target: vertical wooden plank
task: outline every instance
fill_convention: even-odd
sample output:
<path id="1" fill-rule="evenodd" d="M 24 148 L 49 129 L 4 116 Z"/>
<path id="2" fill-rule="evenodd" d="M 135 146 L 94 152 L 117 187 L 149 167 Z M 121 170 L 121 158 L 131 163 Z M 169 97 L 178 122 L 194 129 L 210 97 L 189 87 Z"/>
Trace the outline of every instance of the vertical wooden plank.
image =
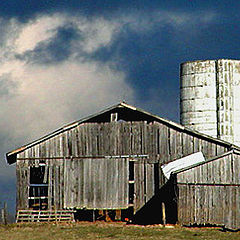
<path id="1" fill-rule="evenodd" d="M 107 185 L 109 171 L 108 164 L 109 160 L 107 159 L 103 159 L 102 166 L 103 164 L 104 173 L 103 173 L 105 177 L 103 181 L 101 183 L 101 187 L 102 191 L 101 196 L 102 194 L 103 204 L 104 206 L 108 206 L 108 197 L 107 190 L 108 192 Z"/>
<path id="2" fill-rule="evenodd" d="M 117 170 L 118 174 L 117 185 L 117 208 L 122 208 L 124 205 L 124 190 L 125 181 L 127 181 L 123 178 L 125 169 L 124 164 L 125 158 L 119 158 L 117 162 Z"/>
<path id="3" fill-rule="evenodd" d="M 88 161 L 88 172 L 89 172 L 87 176 L 88 176 L 88 180 L 87 178 L 88 183 L 87 196 L 88 196 L 87 199 L 88 204 L 87 207 L 91 209 L 93 208 L 93 196 L 94 180 L 94 174 L 93 170 L 95 170 L 93 160 L 89 158 Z"/>
<path id="4" fill-rule="evenodd" d="M 51 209 L 52 209 L 52 193 L 53 195 L 52 190 L 52 186 L 53 188 L 52 181 L 52 173 L 53 169 L 51 165 L 51 162 L 48 167 L 49 171 L 48 186 L 48 208 Z"/>
<path id="5" fill-rule="evenodd" d="M 77 197 L 78 196 L 77 200 L 78 202 L 77 207 L 81 209 L 82 208 L 84 207 L 84 190 L 83 192 L 84 184 L 84 162 L 83 164 L 84 160 L 83 159 L 79 159 L 78 162 L 78 166 L 77 170 L 79 175 L 78 176 L 78 193 Z"/>
<path id="6" fill-rule="evenodd" d="M 111 150 L 111 142 L 110 138 L 111 134 L 111 127 L 108 123 L 104 123 L 104 140 L 103 144 L 104 148 L 103 151 L 104 149 L 104 155 L 112 155 Z"/>
<path id="7" fill-rule="evenodd" d="M 62 209 L 64 208 L 64 177 L 65 179 L 64 170 L 64 161 L 62 158 L 60 161 L 59 159 L 59 164 L 60 180 L 60 188 L 59 197 L 60 199 L 59 208 Z"/>
<path id="8" fill-rule="evenodd" d="M 146 164 L 146 202 L 147 202 L 153 197 L 155 188 L 154 181 L 155 180 L 154 177 L 154 164 Z"/>
<path id="9" fill-rule="evenodd" d="M 118 166 L 118 162 L 122 160 L 118 159 L 114 159 L 114 161 L 112 161 L 112 166 L 113 164 L 112 170 L 113 170 L 112 172 L 113 176 L 112 187 L 113 191 L 112 192 L 112 209 L 117 209 L 119 205 L 118 204 L 119 195 L 118 194 L 118 183 L 119 175 Z"/>
<path id="10" fill-rule="evenodd" d="M 144 120 L 142 127 L 142 152 L 143 154 L 147 154 L 149 153 L 148 148 L 148 139 L 147 141 L 148 137 L 147 138 L 148 134 L 148 133 L 147 129 L 148 130 L 147 126 L 147 122 L 145 121 Z"/>
<path id="11" fill-rule="evenodd" d="M 176 131 L 174 129 L 170 128 L 169 129 L 170 146 L 170 152 L 171 154 L 170 159 L 173 160 L 177 159 L 177 144 L 176 135 Z"/>
<path id="12" fill-rule="evenodd" d="M 129 159 L 123 159 L 123 170 L 124 168 L 122 179 L 124 184 L 122 186 L 123 197 L 122 198 L 122 207 L 124 207 L 128 206 L 129 200 Z"/>
<path id="13" fill-rule="evenodd" d="M 144 189 L 144 163 L 140 162 L 135 162 L 134 167 L 134 175 L 135 179 L 134 186 L 134 211 L 136 212 L 141 209 L 145 202 Z"/>
<path id="14" fill-rule="evenodd" d="M 65 158 L 63 161 L 63 168 L 64 176 L 63 181 L 64 179 L 63 183 L 64 182 L 63 188 L 64 186 L 63 191 L 63 204 L 64 208 L 67 208 L 68 204 L 67 200 L 68 198 L 68 170 L 67 161 Z"/>
<path id="15" fill-rule="evenodd" d="M 86 208 L 88 204 L 88 182 L 89 184 L 88 177 L 88 161 L 89 163 L 88 159 L 84 159 L 83 162 L 83 183 L 84 181 L 83 190 L 83 207 L 85 207 Z"/>
<path id="16" fill-rule="evenodd" d="M 106 136 L 106 139 L 110 138 L 108 139 L 110 140 L 106 142 L 109 142 L 106 144 L 109 144 L 109 155 L 116 155 L 116 146 L 117 144 L 116 139 L 115 135 L 116 136 L 115 128 L 116 124 L 115 122 L 110 122 L 112 123 L 108 123 L 109 129 L 109 136 Z"/>
<path id="17" fill-rule="evenodd" d="M 113 205 L 113 201 L 114 201 L 112 198 L 113 193 L 116 186 L 113 187 L 112 184 L 114 181 L 114 177 L 112 173 L 114 170 L 114 161 L 113 159 L 109 159 L 108 161 L 108 165 L 107 172 L 108 170 L 107 176 L 108 176 L 107 180 L 108 178 L 107 187 L 107 196 L 108 208 L 111 209 L 112 209 Z"/>
<path id="18" fill-rule="evenodd" d="M 118 122 L 118 137 L 117 135 L 118 139 L 118 150 L 117 155 L 123 155 L 123 140 L 124 142 L 123 135 L 123 122 Z"/>
<path id="19" fill-rule="evenodd" d="M 28 166 L 28 161 L 26 160 L 17 160 L 17 176 L 19 181 L 17 187 L 17 209 L 28 209 L 29 207 L 28 201 L 29 193 L 29 184 L 30 170 Z M 24 157 L 24 155 L 20 157 Z"/>
<path id="20" fill-rule="evenodd" d="M 91 151 L 89 155 L 94 156 L 96 156 L 97 152 L 97 138 L 96 123 L 91 123 L 89 127 L 91 128 L 89 129 L 90 135 L 90 139 L 91 139 L 90 143 L 91 147 Z"/>
<path id="21" fill-rule="evenodd" d="M 194 145 L 193 142 L 194 140 L 192 136 L 188 134 L 184 133 L 182 133 L 182 136 L 183 156 L 185 156 L 193 153 L 194 149 Z"/>
<path id="22" fill-rule="evenodd" d="M 131 125 L 130 123 L 125 123 L 123 126 L 123 155 L 125 155 L 132 154 L 131 145 L 132 132 Z"/>
<path id="23" fill-rule="evenodd" d="M 79 174 L 77 170 L 78 168 L 78 162 L 79 162 L 78 160 L 73 158 L 72 161 L 72 186 L 73 184 L 72 193 L 72 205 L 71 207 L 73 208 L 77 206 L 78 206 L 78 190 Z"/>
<path id="24" fill-rule="evenodd" d="M 104 144 L 105 140 L 105 138 L 104 140 L 105 136 L 104 133 L 105 135 L 104 126 L 105 126 L 102 122 L 100 125 L 100 144 L 99 142 L 100 155 L 106 155 L 105 152 L 105 148 Z"/>
<path id="25" fill-rule="evenodd" d="M 236 228 L 239 227 L 240 219 L 240 187 L 236 187 L 236 197 L 237 201 L 236 206 L 237 204 L 236 209 L 236 213 L 237 211 L 236 216 Z"/>
<path id="26" fill-rule="evenodd" d="M 140 182 L 139 173 L 139 164 L 138 164 L 134 162 L 134 202 L 133 200 L 134 204 L 134 214 L 136 213 L 139 207 L 139 186 Z"/>
<path id="27" fill-rule="evenodd" d="M 170 159 L 170 153 L 169 138 L 169 134 L 168 127 L 162 124 L 158 123 L 159 124 L 155 123 L 158 125 L 158 129 L 159 137 L 158 136 L 159 142 L 159 157 L 160 155 L 159 164 L 161 165 L 169 161 Z"/>
<path id="28" fill-rule="evenodd" d="M 200 139 L 197 137 L 193 137 L 193 151 L 194 153 L 197 152 L 201 151 L 201 139 Z"/>
<path id="29" fill-rule="evenodd" d="M 21 174 L 21 167 L 18 159 L 16 162 L 16 210 L 20 210 L 22 208 L 21 199 L 22 198 L 21 194 L 22 190 L 21 181 L 22 183 Z"/>
<path id="30" fill-rule="evenodd" d="M 78 127 L 77 125 L 76 131 L 77 129 L 77 137 L 76 135 L 77 139 L 77 156 L 83 156 L 82 143 L 82 125 L 81 123 Z"/>
<path id="31" fill-rule="evenodd" d="M 53 191 L 54 189 L 54 195 L 53 193 L 54 199 L 54 209 L 59 209 L 59 204 L 60 200 L 59 197 L 59 184 L 60 186 L 59 181 L 59 166 L 54 166 L 54 177 L 53 179 L 54 187 Z"/>
<path id="32" fill-rule="evenodd" d="M 24 205 L 25 209 L 27 209 L 29 205 L 28 202 L 29 193 L 30 177 L 30 167 L 28 166 L 28 162 L 26 159 L 24 162 L 24 167 L 23 171 L 24 175 L 24 190 L 25 188 L 24 195 Z"/>
<path id="33" fill-rule="evenodd" d="M 101 208 L 101 207 L 103 204 L 102 200 L 102 196 L 101 181 L 103 181 L 102 177 L 104 173 L 103 170 L 102 165 L 103 167 L 102 161 L 104 159 L 93 159 L 94 165 L 92 168 L 93 169 L 94 167 L 94 176 L 95 174 L 94 183 L 94 199 L 93 204 L 94 208 Z"/>

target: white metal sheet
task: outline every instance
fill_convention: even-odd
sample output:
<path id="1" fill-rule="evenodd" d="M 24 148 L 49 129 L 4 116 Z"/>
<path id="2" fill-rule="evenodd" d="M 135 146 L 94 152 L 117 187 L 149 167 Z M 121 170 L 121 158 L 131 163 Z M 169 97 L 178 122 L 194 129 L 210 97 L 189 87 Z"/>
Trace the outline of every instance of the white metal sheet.
<path id="1" fill-rule="evenodd" d="M 187 167 L 189 167 L 198 163 L 206 161 L 201 151 L 196 153 L 192 154 L 182 158 L 176 160 L 169 163 L 165 164 L 161 166 L 163 172 L 166 178 L 169 179 L 172 172 L 174 172 L 183 169 Z"/>

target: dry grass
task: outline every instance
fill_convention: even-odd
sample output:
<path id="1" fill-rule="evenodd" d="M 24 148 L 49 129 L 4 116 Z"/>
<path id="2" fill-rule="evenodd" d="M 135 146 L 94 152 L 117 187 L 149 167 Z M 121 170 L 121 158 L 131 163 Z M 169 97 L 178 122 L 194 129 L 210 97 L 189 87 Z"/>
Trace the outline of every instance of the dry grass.
<path id="1" fill-rule="evenodd" d="M 240 239 L 240 232 L 223 232 L 218 228 L 184 228 L 180 227 L 168 228 L 164 228 L 161 226 L 146 226 L 126 225 L 122 223 L 106 223 L 99 222 L 95 223 L 85 223 L 63 224 L 13 224 L 5 226 L 0 226 L 0 239 L 26 240 L 29 239 L 35 240 L 39 239 L 63 240 L 80 239 L 122 239 L 126 240 L 131 239 L 135 239 L 139 240 L 146 239 L 157 239 L 170 240 L 185 239 L 189 240 L 194 239 L 220 240 L 222 239 L 235 240 Z"/>

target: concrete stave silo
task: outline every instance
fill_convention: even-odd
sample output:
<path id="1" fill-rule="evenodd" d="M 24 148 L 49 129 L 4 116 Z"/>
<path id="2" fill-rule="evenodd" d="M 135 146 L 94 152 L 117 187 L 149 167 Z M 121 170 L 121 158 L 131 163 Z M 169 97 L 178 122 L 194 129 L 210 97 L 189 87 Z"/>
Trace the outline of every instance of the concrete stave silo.
<path id="1" fill-rule="evenodd" d="M 204 133 L 233 143 L 240 146 L 240 60 L 235 60 L 221 59 L 219 60 L 211 60 L 187 62 L 181 64 L 180 75 L 181 95 L 180 108 L 181 114 L 180 118 L 181 124 L 188 127 Z"/>

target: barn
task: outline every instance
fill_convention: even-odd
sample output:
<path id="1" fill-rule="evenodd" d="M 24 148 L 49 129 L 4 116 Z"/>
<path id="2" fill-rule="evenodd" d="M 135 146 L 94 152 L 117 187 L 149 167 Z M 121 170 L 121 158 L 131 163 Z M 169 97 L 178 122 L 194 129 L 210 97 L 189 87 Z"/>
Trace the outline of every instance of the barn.
<path id="1" fill-rule="evenodd" d="M 98 113 L 67 125 L 31 143 L 14 150 L 6 154 L 7 161 L 10 165 L 16 163 L 17 187 L 17 200 L 16 205 L 17 221 L 42 221 L 78 219 L 97 220 L 97 219 L 128 220 L 146 224 L 163 222 L 162 215 L 161 203 L 165 202 L 167 218 L 167 222 L 176 223 L 180 217 L 180 223 L 185 223 L 182 219 L 182 215 L 178 215 L 178 202 L 172 202 L 166 191 L 170 194 L 172 186 L 162 172 L 161 167 L 162 165 L 197 152 L 202 152 L 207 160 L 211 159 L 239 148 L 227 142 L 205 135 L 122 102 Z M 182 199 L 181 189 L 179 186 L 180 200 Z M 176 174 L 179 177 L 184 172 Z"/>
<path id="2" fill-rule="evenodd" d="M 172 178 L 173 178 L 172 183 L 174 183 L 174 189 L 178 196 L 178 222 L 182 225 L 214 225 L 221 226 L 232 229 L 240 229 L 240 152 L 236 150 L 232 150 L 228 152 L 201 163 L 196 164 L 180 170 L 173 173 Z"/>

